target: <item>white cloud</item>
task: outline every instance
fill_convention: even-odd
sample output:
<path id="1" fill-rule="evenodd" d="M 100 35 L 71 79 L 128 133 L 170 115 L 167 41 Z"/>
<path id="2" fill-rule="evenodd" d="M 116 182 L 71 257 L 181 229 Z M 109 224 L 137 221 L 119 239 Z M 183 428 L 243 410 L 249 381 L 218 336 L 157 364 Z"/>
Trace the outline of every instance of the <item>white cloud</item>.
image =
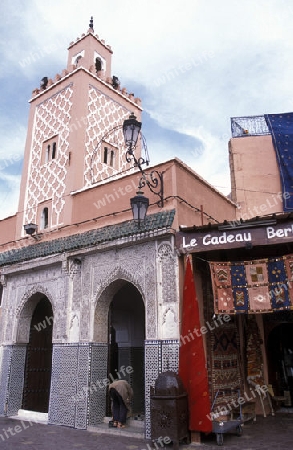
<path id="1" fill-rule="evenodd" d="M 0 126 L 1 145 L 0 150 L 0 170 L 7 168 L 12 165 L 19 161 L 23 158 L 25 144 L 25 140 L 27 131 L 26 127 L 24 125 L 15 123 L 13 129 L 13 133 L 7 133 L 7 129 L 9 122 L 7 119 L 2 118 L 2 122 Z"/>

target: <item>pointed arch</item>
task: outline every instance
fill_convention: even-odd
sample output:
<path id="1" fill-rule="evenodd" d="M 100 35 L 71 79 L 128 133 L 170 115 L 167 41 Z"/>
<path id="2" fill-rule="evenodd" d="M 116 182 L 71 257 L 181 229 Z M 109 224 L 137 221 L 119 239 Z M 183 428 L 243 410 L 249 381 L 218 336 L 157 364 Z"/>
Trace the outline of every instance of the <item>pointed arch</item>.
<path id="1" fill-rule="evenodd" d="M 101 300 L 104 291 L 110 287 L 113 283 L 117 282 L 121 282 L 121 286 L 117 286 L 117 291 L 123 284 L 128 282 L 132 284 L 137 288 L 141 295 L 145 304 L 145 300 L 142 287 L 134 274 L 124 268 L 120 267 L 116 267 L 103 282 L 99 286 L 95 295 L 95 309 L 97 304 Z"/>
<path id="2" fill-rule="evenodd" d="M 140 284 L 132 273 L 123 268 L 119 267 L 112 271 L 112 272 L 104 282 L 100 284 L 95 295 L 93 328 L 92 332 L 93 342 L 108 343 L 108 313 L 110 304 L 114 296 L 125 284 L 130 283 L 137 289 L 141 296 L 142 300 L 145 306 L 145 299 L 142 288 Z"/>
<path id="3" fill-rule="evenodd" d="M 23 296 L 15 312 L 16 322 L 16 330 L 15 343 L 28 343 L 29 339 L 30 327 L 32 316 L 36 306 L 40 300 L 41 297 L 46 297 L 51 304 L 54 317 L 55 315 L 55 308 L 56 306 L 53 298 L 46 288 L 42 286 L 36 285 L 29 289 Z"/>

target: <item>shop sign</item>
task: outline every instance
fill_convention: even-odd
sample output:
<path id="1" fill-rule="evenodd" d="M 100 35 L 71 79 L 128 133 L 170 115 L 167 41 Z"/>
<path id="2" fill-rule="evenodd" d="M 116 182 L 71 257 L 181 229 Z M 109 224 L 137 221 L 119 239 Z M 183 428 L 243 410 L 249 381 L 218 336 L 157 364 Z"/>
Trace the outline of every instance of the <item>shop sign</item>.
<path id="1" fill-rule="evenodd" d="M 176 245 L 182 253 L 188 253 L 221 249 L 246 247 L 248 245 L 266 245 L 293 242 L 293 221 L 290 222 L 263 227 L 253 228 L 230 229 L 223 231 L 218 230 L 191 232 L 187 232 L 181 231 L 176 234 Z"/>

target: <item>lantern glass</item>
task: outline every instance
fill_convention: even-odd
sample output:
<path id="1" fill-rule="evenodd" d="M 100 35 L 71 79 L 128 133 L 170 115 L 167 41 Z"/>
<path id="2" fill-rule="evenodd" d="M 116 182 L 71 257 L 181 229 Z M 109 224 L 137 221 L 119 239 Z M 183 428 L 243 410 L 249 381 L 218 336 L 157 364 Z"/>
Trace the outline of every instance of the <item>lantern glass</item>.
<path id="1" fill-rule="evenodd" d="M 132 113 L 129 118 L 124 121 L 123 126 L 123 130 L 124 140 L 127 147 L 129 147 L 134 148 L 136 145 L 140 131 L 142 123 L 136 120 L 136 118 L 133 113 Z"/>
<path id="2" fill-rule="evenodd" d="M 137 192 L 136 196 L 130 199 L 131 206 L 133 214 L 133 219 L 138 222 L 139 225 L 141 223 L 140 222 L 145 220 L 146 215 L 149 204 L 149 200 L 147 197 L 143 196 L 143 192 Z"/>

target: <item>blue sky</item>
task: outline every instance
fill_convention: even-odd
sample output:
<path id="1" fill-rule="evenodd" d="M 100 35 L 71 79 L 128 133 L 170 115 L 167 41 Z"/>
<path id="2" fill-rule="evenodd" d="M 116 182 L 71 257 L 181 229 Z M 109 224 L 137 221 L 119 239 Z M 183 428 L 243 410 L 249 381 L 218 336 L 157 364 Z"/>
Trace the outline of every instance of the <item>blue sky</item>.
<path id="1" fill-rule="evenodd" d="M 230 193 L 230 178 L 228 156 L 228 142 L 231 136 L 230 117 L 292 111 L 293 91 L 292 75 L 293 69 L 293 3 L 286 0 L 140 0 L 110 1 L 92 0 L 1 0 L 0 43 L 1 54 L 0 63 L 0 218 L 16 213 L 29 107 L 28 101 L 34 88 L 38 87 L 43 76 L 53 77 L 67 66 L 67 45 L 87 30 L 90 16 L 94 16 L 94 31 L 114 49 L 112 70 L 129 92 L 142 99 L 143 112 L 143 133 L 146 139 L 152 165 L 176 156 L 224 194 Z"/>

